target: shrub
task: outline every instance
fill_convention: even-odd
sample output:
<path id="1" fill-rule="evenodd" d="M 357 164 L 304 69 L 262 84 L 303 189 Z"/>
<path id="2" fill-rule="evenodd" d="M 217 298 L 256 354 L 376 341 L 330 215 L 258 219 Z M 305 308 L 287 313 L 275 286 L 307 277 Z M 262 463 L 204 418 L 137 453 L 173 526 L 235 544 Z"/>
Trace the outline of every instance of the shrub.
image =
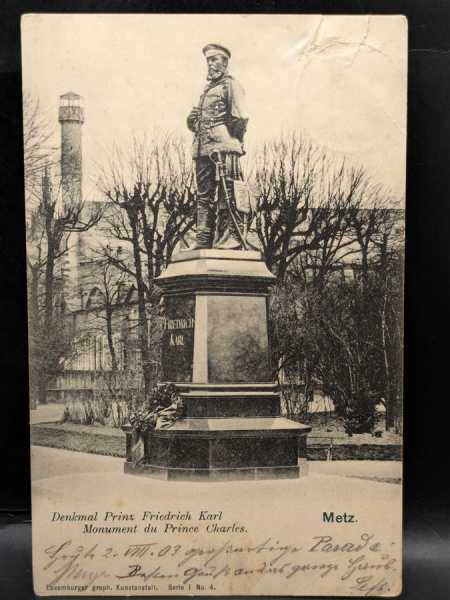
<path id="1" fill-rule="evenodd" d="M 63 421 L 86 425 L 103 425 L 120 428 L 127 422 L 129 410 L 127 400 L 109 399 L 102 397 L 95 398 L 67 400 L 63 417 Z"/>
<path id="2" fill-rule="evenodd" d="M 372 432 L 376 423 L 376 414 L 373 401 L 369 398 L 365 398 L 363 399 L 354 399 L 353 403 L 346 408 L 344 419 L 344 427 L 345 431 L 348 435 Z"/>
<path id="3" fill-rule="evenodd" d="M 99 392 L 92 398 L 67 400 L 62 421 L 85 425 L 100 425 L 120 428 L 128 422 L 138 431 L 147 431 L 152 429 L 156 426 L 159 418 L 161 426 L 168 425 L 183 414 L 184 407 L 175 384 L 164 384 L 153 387 L 148 403 L 138 402 L 132 394 L 127 400 L 108 396 L 105 390 Z"/>

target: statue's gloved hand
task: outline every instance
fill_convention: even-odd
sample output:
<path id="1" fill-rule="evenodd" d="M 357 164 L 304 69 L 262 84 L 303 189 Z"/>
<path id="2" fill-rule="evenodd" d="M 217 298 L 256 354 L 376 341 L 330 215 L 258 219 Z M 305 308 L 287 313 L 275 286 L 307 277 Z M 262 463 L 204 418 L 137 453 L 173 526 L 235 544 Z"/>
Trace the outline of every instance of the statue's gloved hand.
<path id="1" fill-rule="evenodd" d="M 236 138 L 242 143 L 243 143 L 246 130 L 247 126 L 248 119 L 241 118 L 231 117 L 228 126 L 230 134 L 231 135 Z"/>
<path id="2" fill-rule="evenodd" d="M 197 132 L 198 127 L 198 123 L 200 116 L 201 111 L 199 107 L 193 107 L 187 118 L 187 126 L 191 132 Z"/>

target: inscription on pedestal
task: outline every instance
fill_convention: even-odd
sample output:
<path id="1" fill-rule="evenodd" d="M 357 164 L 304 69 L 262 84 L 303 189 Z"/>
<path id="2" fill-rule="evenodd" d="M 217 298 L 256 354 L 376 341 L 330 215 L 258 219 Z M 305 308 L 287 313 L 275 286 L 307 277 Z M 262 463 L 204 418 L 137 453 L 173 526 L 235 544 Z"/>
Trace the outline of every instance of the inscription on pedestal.
<path id="1" fill-rule="evenodd" d="M 163 376 L 165 381 L 180 382 L 192 382 L 193 345 L 195 322 L 195 298 L 192 294 L 187 296 L 170 296 L 166 298 L 165 305 L 165 313 L 163 323 L 162 355 L 163 359 Z"/>

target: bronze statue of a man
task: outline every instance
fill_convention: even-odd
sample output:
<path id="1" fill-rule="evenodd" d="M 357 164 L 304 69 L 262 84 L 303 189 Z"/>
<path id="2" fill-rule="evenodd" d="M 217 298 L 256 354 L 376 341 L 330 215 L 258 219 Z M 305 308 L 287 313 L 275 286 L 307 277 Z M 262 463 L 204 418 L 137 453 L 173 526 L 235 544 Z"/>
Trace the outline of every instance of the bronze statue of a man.
<path id="1" fill-rule="evenodd" d="M 242 179 L 242 175 L 239 160 L 244 153 L 243 142 L 248 120 L 243 104 L 244 94 L 242 87 L 227 71 L 228 64 L 231 54 L 228 49 L 218 44 L 209 44 L 202 49 L 207 63 L 207 84 L 200 98 L 198 106 L 194 107 L 187 118 L 188 128 L 194 133 L 193 154 L 197 186 L 197 228 L 195 248 L 208 248 L 237 249 L 246 247 L 244 228 L 246 216 L 236 207 L 236 183 Z"/>

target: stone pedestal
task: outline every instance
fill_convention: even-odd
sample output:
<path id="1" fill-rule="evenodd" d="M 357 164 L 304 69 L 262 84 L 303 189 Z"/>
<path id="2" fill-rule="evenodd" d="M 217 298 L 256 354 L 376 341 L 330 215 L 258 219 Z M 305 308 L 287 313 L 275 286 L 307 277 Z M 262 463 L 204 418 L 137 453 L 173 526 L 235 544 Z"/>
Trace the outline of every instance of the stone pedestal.
<path id="1" fill-rule="evenodd" d="M 278 388 L 271 379 L 268 328 L 268 288 L 275 281 L 258 252 L 209 249 L 181 252 L 173 257 L 168 267 L 156 281 L 164 292 L 165 314 L 162 356 L 164 381 L 177 384 L 186 407 L 186 415 L 167 428 L 153 431 L 146 436 L 144 457 L 139 460 L 134 460 L 132 432 L 128 431 L 126 471 L 167 479 L 253 479 L 300 476 L 306 474 L 306 437 L 311 428 L 280 416 L 280 400 Z"/>

